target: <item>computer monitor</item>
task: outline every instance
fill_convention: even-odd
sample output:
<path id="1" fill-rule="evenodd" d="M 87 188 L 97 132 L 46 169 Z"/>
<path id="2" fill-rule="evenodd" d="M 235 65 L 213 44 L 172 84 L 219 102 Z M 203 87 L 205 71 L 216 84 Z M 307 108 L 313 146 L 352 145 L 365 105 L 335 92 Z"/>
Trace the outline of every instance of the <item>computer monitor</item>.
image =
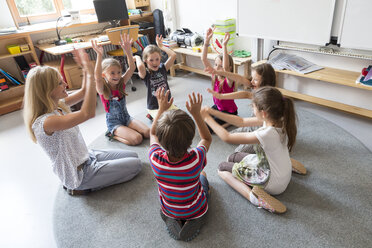
<path id="1" fill-rule="evenodd" d="M 128 12 L 125 0 L 93 0 L 93 5 L 94 3 L 95 10 L 97 17 L 99 23 L 105 22 L 109 22 L 113 25 L 115 25 L 121 20 L 125 19 L 125 20 L 129 19 Z"/>

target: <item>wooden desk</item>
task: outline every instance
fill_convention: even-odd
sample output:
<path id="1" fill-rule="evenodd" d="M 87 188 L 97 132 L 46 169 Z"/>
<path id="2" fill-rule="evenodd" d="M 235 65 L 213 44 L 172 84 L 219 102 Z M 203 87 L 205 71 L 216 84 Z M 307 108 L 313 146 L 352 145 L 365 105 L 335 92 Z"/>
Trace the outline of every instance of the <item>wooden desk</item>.
<path id="1" fill-rule="evenodd" d="M 92 35 L 83 37 L 84 42 L 76 43 L 72 43 L 64 45 L 58 46 L 53 45 L 55 44 L 47 44 L 35 45 L 35 47 L 39 49 L 41 52 L 39 60 L 41 65 L 43 62 L 43 57 L 45 52 L 54 55 L 59 55 L 61 56 L 60 67 L 60 71 L 64 80 L 67 82 L 65 73 L 64 69 L 65 61 L 65 54 L 71 53 L 74 49 L 85 48 L 83 49 L 88 49 L 92 48 L 91 41 L 92 40 L 97 38 L 100 36 Z M 104 42 L 100 42 L 101 45 L 107 45 L 111 44 L 111 41 L 108 41 Z"/>
<path id="2" fill-rule="evenodd" d="M 211 75 L 207 73 L 203 70 L 191 67 L 187 65 L 186 60 L 186 56 L 202 57 L 202 53 L 195 52 L 190 49 L 176 47 L 178 48 L 173 48 L 172 50 L 178 54 L 181 54 L 181 62 L 176 64 L 172 66 L 170 70 L 170 74 L 171 76 L 175 76 L 175 69 L 180 69 L 193 72 L 204 75 L 209 76 Z M 244 67 L 244 76 L 248 78 L 250 77 L 251 69 L 251 57 L 242 58 L 234 57 L 233 58 L 234 64 L 233 71 L 234 73 L 238 73 L 238 67 L 243 65 Z M 207 53 L 207 58 L 211 60 L 213 60 L 219 55 L 216 53 Z"/>
<path id="3" fill-rule="evenodd" d="M 311 73 L 305 74 L 301 74 L 293 71 L 287 70 L 276 70 L 277 74 L 287 74 L 322 81 L 326 83 L 332 83 L 365 90 L 372 90 L 372 87 L 370 87 L 355 83 L 356 79 L 359 77 L 360 73 L 332 68 L 326 68 Z M 320 105 L 336 109 L 366 117 L 372 118 L 372 110 L 362 108 L 337 102 L 316 97 L 280 88 L 279 89 L 283 95 L 294 98 L 306 101 Z"/>

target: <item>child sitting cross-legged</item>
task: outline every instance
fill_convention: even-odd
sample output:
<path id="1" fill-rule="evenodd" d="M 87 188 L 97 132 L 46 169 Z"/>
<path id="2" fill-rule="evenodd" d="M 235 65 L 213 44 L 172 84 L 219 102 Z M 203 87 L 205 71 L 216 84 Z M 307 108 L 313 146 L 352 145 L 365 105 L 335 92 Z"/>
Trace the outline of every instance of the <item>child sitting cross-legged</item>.
<path id="1" fill-rule="evenodd" d="M 120 63 L 118 60 L 111 58 L 107 58 L 103 60 L 103 47 L 97 44 L 97 41 L 93 41 L 92 46 L 97 55 L 95 71 L 96 88 L 106 112 L 106 122 L 108 130 L 106 134 L 110 139 L 113 138 L 127 145 L 139 145 L 144 139 L 149 137 L 149 128 L 142 122 L 131 117 L 127 109 L 126 102 L 126 83 L 130 80 L 135 68 L 131 47 L 133 40 L 125 33 L 121 35 L 121 41 L 120 43 L 127 57 L 129 66 L 123 75 Z"/>
<path id="2" fill-rule="evenodd" d="M 278 89 L 269 86 L 265 86 L 254 91 L 252 100 L 254 113 L 256 117 L 246 118 L 242 122 L 249 122 L 255 125 L 261 122 L 263 123 L 262 127 L 252 132 L 230 133 L 215 121 L 210 115 L 210 108 L 204 106 L 201 114 L 207 123 L 223 141 L 234 144 L 254 144 L 255 153 L 251 154 L 239 152 L 235 152 L 228 157 L 227 162 L 222 162 L 218 168 L 218 174 L 222 179 L 252 203 L 269 211 L 277 213 L 282 213 L 286 211 L 286 206 L 270 195 L 275 195 L 283 193 L 286 189 L 291 179 L 291 170 L 292 166 L 289 154 L 294 145 L 297 133 L 296 116 L 292 100 L 284 97 Z M 225 118 L 225 120 L 232 124 L 237 123 L 239 117 L 230 115 L 230 118 Z"/>
<path id="3" fill-rule="evenodd" d="M 205 172 L 203 170 L 206 164 L 206 155 L 212 140 L 211 135 L 200 113 L 202 101 L 202 97 L 199 93 L 195 94 L 189 95 L 189 101 L 186 101 L 186 107 L 196 122 L 183 110 L 168 110 L 174 101 L 172 97 L 168 102 L 169 90 L 165 93 L 164 88 L 160 88 L 156 91 L 156 95 L 159 105 L 159 109 L 154 119 L 150 132 L 150 144 L 149 157 L 153 172 L 157 181 L 161 207 L 160 214 L 167 227 L 169 233 L 172 238 L 188 241 L 197 236 L 201 227 L 205 221 L 205 217 L 208 209 L 209 187 Z M 189 149 L 195 134 L 195 123 L 199 132 L 201 139 L 197 147 L 193 149 Z"/>

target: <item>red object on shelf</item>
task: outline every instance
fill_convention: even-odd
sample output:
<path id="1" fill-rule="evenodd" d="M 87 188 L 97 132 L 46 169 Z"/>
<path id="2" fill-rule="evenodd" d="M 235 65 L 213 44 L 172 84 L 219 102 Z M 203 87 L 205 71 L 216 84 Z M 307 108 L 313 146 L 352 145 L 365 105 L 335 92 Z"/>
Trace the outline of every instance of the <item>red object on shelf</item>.
<path id="1" fill-rule="evenodd" d="M 367 68 L 363 68 L 362 73 L 363 76 L 365 76 L 369 73 L 368 72 Z"/>

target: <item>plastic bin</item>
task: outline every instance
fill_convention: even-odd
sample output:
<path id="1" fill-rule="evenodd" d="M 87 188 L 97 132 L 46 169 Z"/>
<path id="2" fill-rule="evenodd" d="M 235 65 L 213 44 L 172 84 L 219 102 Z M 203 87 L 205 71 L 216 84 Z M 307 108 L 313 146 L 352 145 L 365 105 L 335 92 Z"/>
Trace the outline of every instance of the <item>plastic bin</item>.
<path id="1" fill-rule="evenodd" d="M 8 44 L 7 49 L 10 54 L 16 54 L 21 53 L 20 46 L 18 45 L 9 45 Z"/>

